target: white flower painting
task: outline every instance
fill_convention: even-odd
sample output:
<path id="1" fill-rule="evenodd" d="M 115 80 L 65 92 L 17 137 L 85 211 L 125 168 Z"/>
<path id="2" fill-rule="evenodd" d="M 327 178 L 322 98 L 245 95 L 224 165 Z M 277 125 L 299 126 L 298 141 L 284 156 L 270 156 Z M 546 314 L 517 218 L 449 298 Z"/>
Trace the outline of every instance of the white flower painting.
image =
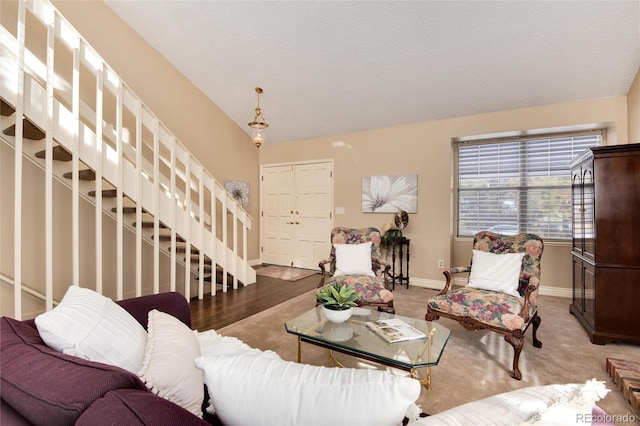
<path id="1" fill-rule="evenodd" d="M 404 210 L 409 213 L 417 213 L 417 174 L 410 174 L 406 175 L 378 176 L 362 177 L 362 212 L 374 212 L 395 213 L 400 210 Z"/>

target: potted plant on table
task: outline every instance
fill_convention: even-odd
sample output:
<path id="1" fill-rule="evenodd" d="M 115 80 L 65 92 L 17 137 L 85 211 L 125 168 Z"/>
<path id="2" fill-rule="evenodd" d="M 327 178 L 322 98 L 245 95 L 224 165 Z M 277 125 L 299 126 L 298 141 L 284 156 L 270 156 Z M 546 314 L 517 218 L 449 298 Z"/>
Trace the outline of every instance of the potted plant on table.
<path id="1" fill-rule="evenodd" d="M 353 308 L 357 306 L 356 300 L 358 295 L 352 285 L 342 285 L 338 282 L 334 282 L 321 287 L 317 294 L 317 302 L 322 305 L 324 314 L 327 319 L 334 323 L 340 323 L 345 321 L 350 318 L 353 312 Z"/>

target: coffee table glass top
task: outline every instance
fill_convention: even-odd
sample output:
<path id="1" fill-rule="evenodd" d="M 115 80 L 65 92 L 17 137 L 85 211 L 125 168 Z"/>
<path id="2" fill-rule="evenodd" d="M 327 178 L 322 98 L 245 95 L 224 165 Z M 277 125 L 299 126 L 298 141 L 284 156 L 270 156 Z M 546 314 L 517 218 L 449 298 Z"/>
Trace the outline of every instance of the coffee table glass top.
<path id="1" fill-rule="evenodd" d="M 350 319 L 343 323 L 337 324 L 331 323 L 324 317 L 321 307 L 317 307 L 285 323 L 286 331 L 291 334 L 298 335 L 303 341 L 307 341 L 338 350 L 342 349 L 376 359 L 388 364 L 408 369 L 426 367 L 437 365 L 450 335 L 450 331 L 438 323 L 427 322 L 423 320 L 394 315 L 363 308 L 354 308 L 354 312 Z M 431 340 L 427 337 L 417 340 L 389 343 L 366 326 L 366 322 L 389 318 L 399 318 L 429 336 L 431 334 Z"/>

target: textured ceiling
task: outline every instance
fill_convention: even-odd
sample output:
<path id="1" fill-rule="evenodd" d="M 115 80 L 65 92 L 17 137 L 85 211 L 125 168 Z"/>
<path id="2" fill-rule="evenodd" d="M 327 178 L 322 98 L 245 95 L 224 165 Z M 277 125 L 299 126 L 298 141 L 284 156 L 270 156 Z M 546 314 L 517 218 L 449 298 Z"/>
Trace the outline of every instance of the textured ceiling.
<path id="1" fill-rule="evenodd" d="M 260 102 L 269 125 L 268 143 L 287 141 L 479 113 L 626 94 L 640 65 L 640 0 L 620 1 L 223 1 L 133 1 L 105 0 L 106 4 L 166 58 L 241 127 L 247 130 L 256 104 L 255 86 L 265 89 Z"/>

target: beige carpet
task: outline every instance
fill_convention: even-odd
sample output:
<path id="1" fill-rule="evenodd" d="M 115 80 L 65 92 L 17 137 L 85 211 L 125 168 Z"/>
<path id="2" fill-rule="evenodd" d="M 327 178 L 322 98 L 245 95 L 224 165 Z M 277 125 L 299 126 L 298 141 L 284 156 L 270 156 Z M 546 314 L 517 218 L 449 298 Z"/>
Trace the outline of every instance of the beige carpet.
<path id="1" fill-rule="evenodd" d="M 439 365 L 432 368 L 433 389 L 428 392 L 424 387 L 418 402 L 425 412 L 434 414 L 463 403 L 519 388 L 557 383 L 583 383 L 592 378 L 603 380 L 611 392 L 597 404 L 611 415 L 633 415 L 630 405 L 625 401 L 605 370 L 605 360 L 607 356 L 629 359 L 640 359 L 640 346 L 625 344 L 592 345 L 585 331 L 569 312 L 569 299 L 546 296 L 540 296 L 540 316 L 542 320 L 537 336 L 543 343 L 543 348 L 533 348 L 529 329 L 519 361 L 524 380 L 516 381 L 509 376 L 512 363 L 512 348 L 499 334 L 482 331 L 466 331 L 454 321 L 446 319 L 438 320 L 441 324 L 450 329 L 452 333 Z M 284 325 L 285 321 L 313 308 L 315 300 L 309 292 L 260 313 L 218 330 L 220 334 L 237 337 L 254 347 L 264 350 L 271 349 L 278 353 L 283 359 L 295 361 L 297 354 L 296 337 L 285 332 Z M 394 293 L 396 310 L 399 315 L 417 318 L 424 318 L 425 300 L 436 291 L 415 287 L 397 288 Z M 303 343 L 303 362 L 315 365 L 333 366 L 324 349 Z M 339 353 L 338 358 L 347 366 L 376 366 Z M 396 374 L 407 374 L 399 370 L 389 370 Z"/>
<path id="2" fill-rule="evenodd" d="M 319 274 L 319 271 L 284 266 L 272 265 L 256 268 L 256 274 L 262 276 L 289 281 L 297 281 L 315 274 Z"/>

